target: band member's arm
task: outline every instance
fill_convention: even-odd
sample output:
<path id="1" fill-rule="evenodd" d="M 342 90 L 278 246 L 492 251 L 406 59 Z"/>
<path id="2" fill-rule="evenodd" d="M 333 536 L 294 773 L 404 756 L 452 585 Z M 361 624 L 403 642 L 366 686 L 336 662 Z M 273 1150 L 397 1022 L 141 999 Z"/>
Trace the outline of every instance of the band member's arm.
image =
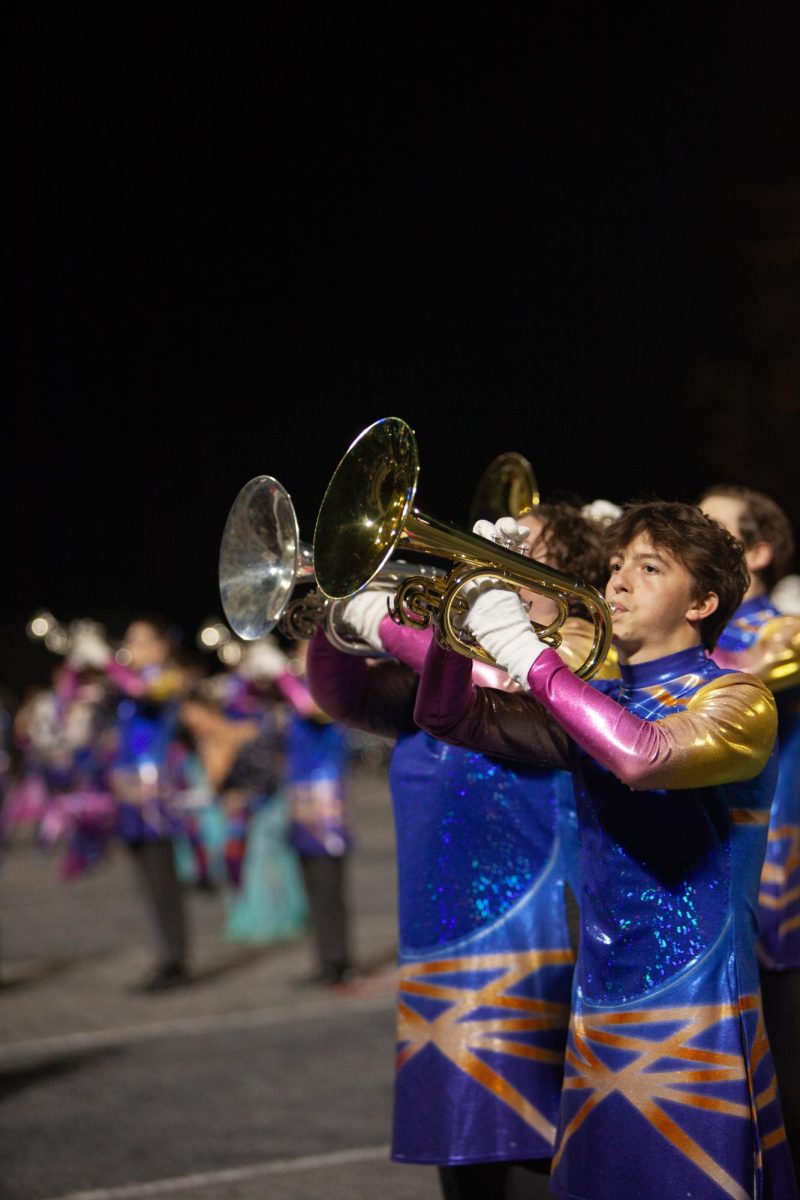
<path id="1" fill-rule="evenodd" d="M 306 682 L 287 670 L 278 675 L 274 680 L 275 687 L 300 715 L 309 719 L 324 719 L 326 714 L 316 702 Z"/>
<path id="2" fill-rule="evenodd" d="M 571 672 L 551 649 L 543 652 L 532 666 L 528 678 L 531 694 L 543 704 L 575 742 L 633 789 L 677 789 L 711 786 L 754 778 L 767 763 L 778 730 L 775 701 L 766 686 L 754 677 L 741 674 L 724 675 L 704 686 L 689 700 L 685 711 L 652 721 L 643 720 Z"/>
<path id="3" fill-rule="evenodd" d="M 433 640 L 430 646 L 420 680 L 414 715 L 417 725 L 441 740 L 479 750 L 493 757 L 554 768 L 568 767 L 568 738 L 559 726 L 536 701 L 523 692 L 509 692 L 489 687 L 475 686 L 471 660 L 450 650 L 444 650 Z"/>
<path id="4" fill-rule="evenodd" d="M 723 667 L 756 675 L 775 693 L 800 684 L 800 616 L 783 615 L 774 618 L 765 624 L 754 644 L 741 651 L 726 650 L 718 647 L 712 653 L 713 660 Z"/>
<path id="5" fill-rule="evenodd" d="M 365 657 L 341 652 L 331 645 L 322 630 L 317 630 L 309 645 L 306 667 L 308 685 L 314 700 L 333 720 L 390 738 L 416 730 L 413 717 L 414 701 L 418 682 L 415 672 L 403 664 L 392 660 L 368 661 Z"/>
<path id="6" fill-rule="evenodd" d="M 387 616 L 382 619 L 379 628 L 379 635 L 384 651 L 396 659 L 412 668 L 417 674 L 421 673 L 427 652 L 433 637 L 432 626 L 425 629 L 398 624 Z"/>
<path id="7" fill-rule="evenodd" d="M 495 588 L 471 603 L 468 626 L 503 668 L 540 703 L 531 709 L 522 696 L 506 696 L 490 689 L 476 691 L 467 685 L 469 670 L 457 661 L 462 655 L 446 654 L 434 645 L 429 652 L 417 702 L 416 719 L 421 726 L 446 740 L 456 740 L 490 753 L 519 755 L 525 746 L 523 727 L 527 715 L 530 727 L 528 761 L 542 763 L 544 750 L 539 740 L 548 727 L 539 714 L 542 707 L 578 745 L 633 789 L 669 788 L 674 789 L 716 785 L 753 778 L 765 767 L 775 740 L 777 721 L 775 702 L 767 687 L 755 677 L 739 674 L 723 676 L 698 690 L 684 711 L 656 721 L 645 721 L 573 673 L 555 652 L 540 643 L 515 593 Z"/>
<path id="8" fill-rule="evenodd" d="M 145 698 L 158 703 L 163 703 L 177 695 L 185 685 L 185 675 L 179 668 L 167 668 L 151 681 L 146 680 L 135 670 L 119 663 L 111 657 L 105 667 L 107 674 L 120 690 L 133 698 Z"/>

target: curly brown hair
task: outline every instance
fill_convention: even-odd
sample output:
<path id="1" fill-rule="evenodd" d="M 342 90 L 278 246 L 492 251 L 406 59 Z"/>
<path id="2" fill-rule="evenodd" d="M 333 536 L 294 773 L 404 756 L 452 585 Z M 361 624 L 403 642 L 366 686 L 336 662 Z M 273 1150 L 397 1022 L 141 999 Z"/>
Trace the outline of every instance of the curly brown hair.
<path id="1" fill-rule="evenodd" d="M 789 519 L 775 501 L 765 494 L 744 486 L 723 483 L 707 488 L 700 497 L 700 503 L 714 495 L 740 500 L 743 506 L 739 520 L 739 531 L 746 550 L 761 542 L 767 542 L 772 548 L 772 562 L 756 573 L 768 591 L 790 570 L 795 555 L 795 543 L 792 529 Z"/>
<path id="2" fill-rule="evenodd" d="M 548 561 L 557 568 L 593 586 L 602 592 L 608 575 L 607 560 L 601 529 L 584 517 L 579 508 L 567 503 L 550 503 L 537 506 L 531 513 L 543 522 L 540 538 L 547 550 Z M 571 603 L 569 607 L 572 615 L 585 615 L 585 607 L 579 603 Z"/>
<path id="3" fill-rule="evenodd" d="M 646 534 L 656 548 L 665 550 L 688 571 L 693 583 L 692 598 L 701 600 L 710 593 L 716 594 L 719 601 L 717 609 L 699 623 L 701 642 L 712 650 L 722 630 L 740 604 L 749 584 L 749 577 L 744 559 L 744 546 L 717 522 L 708 517 L 697 506 L 675 501 L 644 501 L 626 505 L 621 516 L 603 531 L 607 557 L 624 550 L 638 534 Z"/>

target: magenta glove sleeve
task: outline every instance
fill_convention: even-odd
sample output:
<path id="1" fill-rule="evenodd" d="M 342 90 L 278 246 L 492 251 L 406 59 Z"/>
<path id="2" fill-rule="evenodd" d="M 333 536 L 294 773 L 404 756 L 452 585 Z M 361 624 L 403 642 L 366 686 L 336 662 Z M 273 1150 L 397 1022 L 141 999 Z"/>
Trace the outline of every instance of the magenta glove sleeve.
<path id="1" fill-rule="evenodd" d="M 301 716 L 312 717 L 317 713 L 317 707 L 306 683 L 297 676 L 293 675 L 289 671 L 284 671 L 274 680 L 275 686 Z"/>
<path id="2" fill-rule="evenodd" d="M 144 680 L 132 668 L 124 666 L 112 658 L 107 663 L 105 669 L 107 674 L 118 687 L 127 694 L 133 697 L 140 697 L 146 692 L 147 686 Z"/>
<path id="3" fill-rule="evenodd" d="M 370 663 L 365 657 L 343 653 L 332 646 L 322 630 L 318 628 L 309 645 L 306 667 L 308 685 L 315 703 L 333 719 L 360 729 L 392 738 L 414 730 L 413 707 L 417 683 L 416 675 L 403 664 L 388 660 Z"/>
<path id="4" fill-rule="evenodd" d="M 398 624 L 387 615 L 380 623 L 379 632 L 381 642 L 386 652 L 399 661 L 411 667 L 417 674 L 421 673 L 427 651 L 433 636 L 432 626 L 424 629 Z"/>
<path id="5" fill-rule="evenodd" d="M 580 747 L 635 791 L 662 788 L 673 790 L 707 787 L 753 778 L 765 766 L 774 742 L 777 720 L 774 700 L 762 682 L 747 674 L 729 674 L 710 681 L 689 699 L 685 709 L 652 721 L 642 719 L 574 674 L 551 649 L 541 655 L 528 674 L 529 689 Z"/>
<path id="6" fill-rule="evenodd" d="M 492 756 L 539 766 L 564 768 L 568 767 L 568 739 L 555 721 L 524 691 L 513 692 L 486 686 L 475 686 L 473 680 L 474 663 L 463 655 L 441 648 L 434 638 L 430 645 L 421 677 L 414 714 L 417 724 L 432 735 L 445 741 L 475 749 Z"/>

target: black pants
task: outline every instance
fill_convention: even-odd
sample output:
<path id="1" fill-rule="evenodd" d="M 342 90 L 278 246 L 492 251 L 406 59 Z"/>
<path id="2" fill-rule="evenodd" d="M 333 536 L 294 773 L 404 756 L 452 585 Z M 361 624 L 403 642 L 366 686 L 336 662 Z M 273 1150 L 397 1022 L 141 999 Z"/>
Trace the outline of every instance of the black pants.
<path id="1" fill-rule="evenodd" d="M 444 1200 L 527 1200 L 552 1199 L 548 1184 L 551 1163 L 549 1158 L 438 1167 L 441 1190 Z"/>
<path id="2" fill-rule="evenodd" d="M 173 843 L 170 839 L 149 840 L 128 843 L 138 890 L 144 911 L 147 928 L 156 966 L 186 965 L 187 943 L 187 925 L 182 886 L 176 872 Z"/>
<path id="3" fill-rule="evenodd" d="M 345 857 L 301 855 L 300 860 L 309 909 L 309 921 L 314 945 L 317 971 L 320 975 L 335 977 L 351 965 L 349 941 L 349 923 L 346 887 Z"/>
<path id="4" fill-rule="evenodd" d="M 777 972 L 761 970 L 762 999 L 765 1024 L 774 1062 L 786 1133 L 797 1177 L 800 1182 L 800 970 Z"/>

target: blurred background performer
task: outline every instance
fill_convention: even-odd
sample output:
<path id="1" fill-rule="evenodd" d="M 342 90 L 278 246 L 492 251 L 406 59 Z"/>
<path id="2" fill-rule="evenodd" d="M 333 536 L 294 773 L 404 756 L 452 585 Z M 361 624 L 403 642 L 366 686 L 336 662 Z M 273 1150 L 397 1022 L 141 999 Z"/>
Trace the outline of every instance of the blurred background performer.
<path id="1" fill-rule="evenodd" d="M 115 804 L 110 794 L 108 773 L 113 751 L 113 719 L 110 701 L 111 689 L 103 672 L 91 664 L 81 661 L 78 651 L 81 640 L 87 633 L 103 645 L 102 628 L 90 621 L 74 621 L 65 640 L 65 660 L 53 671 L 51 688 L 38 689 L 21 703 L 14 720 L 14 738 L 20 761 L 3 820 L 7 832 L 32 829 L 41 848 L 61 850 L 59 869 L 62 879 L 74 878 L 103 861 L 115 829 Z"/>
<path id="2" fill-rule="evenodd" d="M 111 772 L 111 789 L 117 803 L 117 834 L 128 846 L 142 903 L 154 961 L 153 969 L 140 986 L 143 992 L 154 993 L 187 983 L 188 929 L 182 887 L 177 873 L 173 840 L 180 827 L 180 793 L 190 785 L 185 774 L 187 751 L 180 738 L 179 709 L 188 678 L 178 661 L 176 642 L 165 618 L 149 615 L 133 621 L 127 629 L 116 659 L 105 644 L 87 634 L 75 652 L 83 662 L 104 670 L 116 689 L 116 745 Z"/>
<path id="3" fill-rule="evenodd" d="M 360 593 L 345 604 L 343 618 L 359 637 L 396 661 L 372 662 L 336 651 L 319 631 L 309 649 L 309 682 L 316 701 L 335 717 L 359 728 L 397 738 L 389 771 L 397 837 L 400 979 L 392 1157 L 397 1161 L 437 1165 L 443 1196 L 456 1200 L 530 1197 L 535 1175 L 548 1173 L 560 1095 L 574 956 L 565 903 L 566 880 L 577 890 L 574 802 L 568 773 L 518 766 L 447 744 L 419 730 L 412 719 L 419 672 L 433 632 L 395 624 L 387 614 L 387 592 L 374 588 Z M 543 505 L 522 519 L 523 552 L 599 585 L 606 566 L 600 536 L 575 508 Z M 578 666 L 592 640 L 589 623 L 573 615 L 564 625 L 563 657 Z M 524 592 L 531 618 L 547 624 L 555 614 L 554 604 L 540 593 Z M 504 672 L 473 662 L 473 676 L 494 687 L 515 690 Z"/>
<path id="4" fill-rule="evenodd" d="M 305 928 L 306 904 L 297 856 L 289 843 L 287 806 L 283 780 L 285 765 L 282 730 L 275 695 L 264 690 L 271 672 L 285 670 L 285 658 L 271 640 L 266 651 L 260 643 L 248 644 L 236 668 L 204 682 L 182 705 L 181 718 L 193 735 L 220 812 L 224 894 L 227 917 L 225 934 L 230 940 L 264 944 L 298 935 Z"/>
<path id="5" fill-rule="evenodd" d="M 742 602 L 722 632 L 712 655 L 719 665 L 756 674 L 774 692 L 778 711 L 779 770 L 770 816 L 769 835 L 759 894 L 759 950 L 765 1018 L 776 1064 L 787 1132 L 800 1179 L 800 895 L 800 615 L 783 614 L 770 597 L 793 563 L 794 541 L 789 519 L 770 497 L 740 485 L 718 484 L 706 490 L 699 507 L 743 543 L 750 582 Z"/>
<path id="6" fill-rule="evenodd" d="M 358 974 L 353 958 L 347 867 L 354 841 L 347 795 L 347 782 L 350 754 L 344 728 L 316 703 L 306 683 L 307 641 L 297 641 L 285 670 L 276 676 L 274 683 L 290 706 L 285 733 L 286 767 L 285 783 L 289 804 L 291 841 L 299 857 L 307 897 L 309 924 L 316 959 L 309 982 L 338 985 L 354 979 Z"/>

